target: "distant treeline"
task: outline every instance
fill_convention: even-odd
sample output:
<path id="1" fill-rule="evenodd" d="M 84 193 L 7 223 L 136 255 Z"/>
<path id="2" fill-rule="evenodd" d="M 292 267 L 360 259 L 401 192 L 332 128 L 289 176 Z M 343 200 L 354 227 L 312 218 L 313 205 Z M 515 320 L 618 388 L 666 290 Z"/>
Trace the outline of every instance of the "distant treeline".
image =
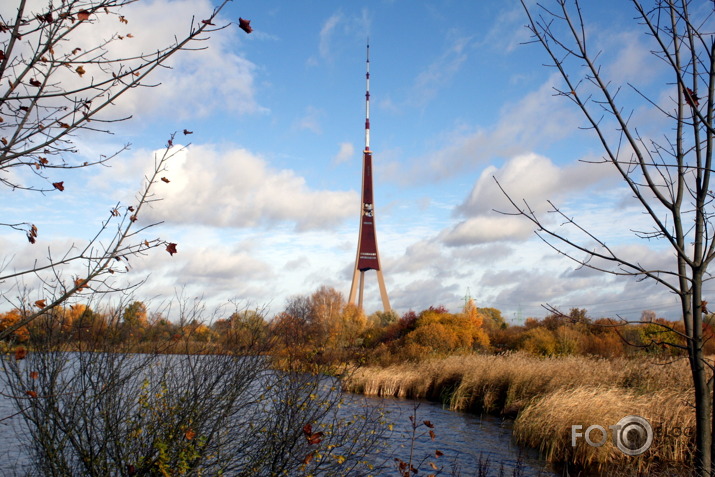
<path id="1" fill-rule="evenodd" d="M 680 354 L 682 324 L 655 317 L 653 312 L 644 312 L 641 323 L 629 323 L 609 318 L 591 318 L 585 309 L 571 309 L 568 314 L 553 313 L 542 319 L 527 318 L 522 326 L 506 323 L 499 309 L 478 306 L 470 299 L 461 310 L 453 314 L 442 306 L 430 307 L 419 312 L 409 311 L 400 316 L 394 312 L 378 312 L 366 316 L 354 306 L 347 303 L 343 295 L 335 289 L 323 286 L 310 295 L 295 296 L 287 300 L 284 309 L 271 318 L 259 309 L 236 310 L 224 317 L 218 317 L 209 322 L 185 316 L 174 322 L 159 313 L 151 313 L 142 302 L 136 301 L 115 309 L 99 311 L 82 304 L 57 308 L 12 333 L 13 341 L 30 347 L 50 337 L 79 345 L 121 344 L 138 351 L 152 350 L 162 346 L 170 353 L 172 343 L 197 343 L 202 351 L 219 353 L 261 349 L 279 359 L 296 359 L 318 364 L 353 361 L 383 365 L 466 352 L 486 352 L 525 351 L 532 354 L 545 356 L 590 355 L 610 358 L 641 355 L 676 355 Z M 20 321 L 26 314 L 19 308 L 0 314 L 0 331 Z M 703 327 L 706 336 L 713 336 L 711 316 Z M 715 342 L 707 340 L 706 354 L 715 354 Z"/>

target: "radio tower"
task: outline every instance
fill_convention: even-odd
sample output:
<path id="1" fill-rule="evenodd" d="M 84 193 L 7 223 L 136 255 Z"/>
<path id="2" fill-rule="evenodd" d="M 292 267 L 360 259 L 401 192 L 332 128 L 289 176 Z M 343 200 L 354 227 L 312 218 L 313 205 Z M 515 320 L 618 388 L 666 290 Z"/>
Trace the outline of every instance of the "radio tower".
<path id="1" fill-rule="evenodd" d="M 369 107 L 370 94 L 369 89 L 369 42 L 367 46 L 366 69 L 366 96 L 365 143 L 363 154 L 362 195 L 357 253 L 348 303 L 354 304 L 356 294 L 359 288 L 358 299 L 358 308 L 363 309 L 364 275 L 367 270 L 376 270 L 383 307 L 385 312 L 390 311 L 390 305 L 380 264 L 375 227 L 375 210 L 373 201 L 372 156 L 369 145 L 370 136 Z"/>

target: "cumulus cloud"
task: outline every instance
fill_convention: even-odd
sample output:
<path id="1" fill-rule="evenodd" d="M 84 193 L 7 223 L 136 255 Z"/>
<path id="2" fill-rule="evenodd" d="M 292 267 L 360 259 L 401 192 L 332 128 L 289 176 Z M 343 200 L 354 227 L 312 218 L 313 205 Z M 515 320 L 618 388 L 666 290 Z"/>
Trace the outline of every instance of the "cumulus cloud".
<path id="1" fill-rule="evenodd" d="M 235 51 L 242 40 L 236 28 L 228 28 L 204 36 L 209 39 L 198 44 L 188 44 L 186 49 L 200 47 L 201 51 L 180 51 L 164 64 L 167 68 L 160 68 L 152 72 L 145 84 L 152 85 L 162 84 L 162 88 L 140 87 L 129 90 L 111 108 L 111 118 L 131 116 L 154 117 L 165 113 L 180 118 L 203 116 L 218 110 L 240 113 L 254 113 L 267 111 L 256 101 L 254 79 L 257 67 Z M 123 16 L 127 23 L 118 21 L 118 16 L 99 13 L 79 28 L 77 32 L 54 47 L 58 56 L 78 48 L 88 53 L 115 34 L 124 38 L 107 45 L 107 58 L 128 58 L 152 54 L 159 50 L 175 44 L 177 40 L 188 34 L 192 24 L 210 16 L 216 6 L 209 0 L 148 0 L 140 2 L 134 2 L 113 11 Z M 68 84 L 98 83 L 108 77 L 109 73 L 101 71 L 90 63 L 84 66 L 86 72 L 81 78 L 70 69 L 61 73 L 57 79 Z M 43 5 L 31 6 L 29 10 L 39 12 L 46 7 L 46 1 Z M 134 60 L 122 61 L 124 68 L 132 67 Z M 215 24 L 228 24 L 229 20 L 219 17 Z"/>
<path id="2" fill-rule="evenodd" d="M 359 202 L 359 197 L 352 191 L 311 190 L 304 179 L 291 170 L 277 170 L 270 167 L 265 160 L 243 149 L 219 151 L 209 146 L 192 146 L 177 155 L 176 160 L 169 165 L 165 175 L 171 182 L 167 184 L 159 183 L 155 192 L 164 199 L 154 204 L 146 219 L 185 224 L 199 224 L 222 227 L 251 227 L 285 223 L 294 224 L 297 230 L 324 229 L 336 226 L 346 218 L 354 215 L 355 204 Z"/>
<path id="3" fill-rule="evenodd" d="M 199 279 L 209 283 L 213 286 L 221 282 L 230 282 L 234 283 L 238 280 L 250 279 L 254 281 L 269 279 L 274 276 L 270 266 L 264 262 L 255 258 L 248 251 L 232 250 L 222 247 L 212 247 L 210 248 L 201 248 L 190 253 L 190 258 L 181 269 L 180 276 L 191 276 L 193 281 Z"/>
<path id="4" fill-rule="evenodd" d="M 553 76 L 539 88 L 513 103 L 505 105 L 500 112 L 500 119 L 493 128 L 465 128 L 460 126 L 454 133 L 446 135 L 444 147 L 411 161 L 409 167 L 402 166 L 386 169 L 391 180 L 406 185 L 443 180 L 456 176 L 468 169 L 473 168 L 497 158 L 508 158 L 534 150 L 537 146 L 561 139 L 572 133 L 574 124 L 580 124 L 581 118 L 575 109 L 565 101 L 554 101 L 552 86 L 558 77 Z"/>
<path id="5" fill-rule="evenodd" d="M 446 245 L 453 246 L 468 245 L 482 243 L 496 242 L 502 240 L 526 239 L 533 234 L 533 227 L 531 223 L 524 219 L 506 216 L 498 216 L 481 216 L 464 220 L 442 234 L 442 239 Z"/>
<path id="6" fill-rule="evenodd" d="M 466 199 L 455 209 L 455 213 L 466 218 L 449 229 L 443 231 L 440 237 L 447 245 L 454 246 L 493 242 L 504 240 L 523 240 L 531 236 L 534 225 L 523 217 L 499 214 L 499 212 L 513 213 L 514 209 L 506 195 L 501 191 L 494 178 L 498 180 L 500 185 L 520 207 L 522 199 L 527 201 L 531 209 L 538 214 L 542 214 L 550 208 L 548 200 L 555 201 L 581 193 L 610 175 L 608 169 L 582 163 L 577 163 L 560 167 L 544 156 L 531 153 L 514 157 L 500 168 L 493 166 L 485 168 Z"/>
<path id="7" fill-rule="evenodd" d="M 339 150 L 333 160 L 335 164 L 339 164 L 347 162 L 354 156 L 355 149 L 352 143 L 348 142 L 342 142 L 340 146 Z"/>

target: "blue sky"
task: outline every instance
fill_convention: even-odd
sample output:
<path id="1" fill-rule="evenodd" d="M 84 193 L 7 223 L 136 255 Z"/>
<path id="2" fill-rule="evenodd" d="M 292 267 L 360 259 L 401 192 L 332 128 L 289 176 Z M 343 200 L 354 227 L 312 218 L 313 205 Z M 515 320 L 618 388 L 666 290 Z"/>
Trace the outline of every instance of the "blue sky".
<path id="1" fill-rule="evenodd" d="M 190 146 L 169 165 L 169 182 L 155 190 L 164 199 L 140 220 L 164 222 L 153 233 L 178 244 L 178 255 L 158 251 L 135 261 L 127 279 L 149 278 L 136 295 L 149 302 L 169 300 L 179 292 L 217 304 L 233 299 L 277 313 L 291 295 L 308 294 L 324 284 L 348 294 L 357 243 L 361 161 L 364 134 L 365 44 L 369 35 L 371 56 L 371 148 L 374 153 L 376 221 L 382 263 L 391 304 L 399 313 L 441 304 L 457 312 L 468 292 L 480 306 L 497 307 L 511 320 L 547 314 L 541 305 L 587 308 L 592 316 L 639 317 L 642 310 L 655 310 L 659 316 L 677 318 L 677 302 L 665 289 L 627 277 L 614 277 L 579 268 L 539 240 L 526 220 L 493 212 L 510 209 L 491 176 L 496 176 L 516 199 L 526 198 L 540 212 L 551 199 L 607 241 L 646 263 L 669 264 L 668 250 L 635 239 L 629 229 L 645 221 L 609 168 L 580 162 L 602 154 L 591 132 L 578 129 L 585 122 L 572 105 L 552 92 L 559 82 L 539 45 L 527 44 L 526 16 L 519 1 L 256 1 L 231 2 L 220 16 L 226 22 L 248 17 L 255 31 L 248 36 L 234 26 L 211 35 L 207 50 L 178 55 L 157 79 L 163 85 L 134 92 L 118 101 L 116 115 L 131 114 L 133 118 L 116 126 L 114 135 L 77 136 L 78 153 L 91 157 L 112 152 L 128 141 L 133 146 L 106 167 L 65 175 L 65 193 L 38 194 L 4 191 L 1 209 L 5 223 L 17 219 L 37 224 L 40 242 L 32 247 L 18 232 L 3 231 L 0 240 L 12 267 L 21 267 L 33 259 L 87 240 L 116 201 L 129 201 L 152 163 L 152 152 L 161 149 L 172 131 L 193 130 L 175 142 Z M 671 88 L 650 56 L 647 38 L 634 27 L 633 12 L 625 3 L 613 0 L 586 7 L 594 43 L 603 51 L 604 70 L 618 83 L 636 82 L 655 98 L 665 98 Z M 192 15 L 203 19 L 212 8 L 211 1 L 144 0 L 125 9 L 134 48 L 147 49 L 187 30 Z M 367 272 L 366 312 L 381 308 L 375 275 Z M 657 130 L 658 124 L 642 101 L 634 110 L 646 130 Z M 626 105 L 635 96 L 624 91 Z"/>

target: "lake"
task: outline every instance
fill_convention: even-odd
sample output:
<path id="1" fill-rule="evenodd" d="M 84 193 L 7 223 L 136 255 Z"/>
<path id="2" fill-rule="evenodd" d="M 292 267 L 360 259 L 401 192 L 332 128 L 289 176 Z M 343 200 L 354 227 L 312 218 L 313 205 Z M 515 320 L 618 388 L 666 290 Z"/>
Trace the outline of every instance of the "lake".
<path id="1" fill-rule="evenodd" d="M 347 421 L 369 409 L 380 409 L 384 417 L 383 429 L 389 429 L 379 449 L 369 456 L 368 461 L 383 469 L 373 474 L 380 477 L 398 475 L 396 459 L 411 463 L 420 470 L 420 476 L 442 469 L 441 475 L 524 477 L 557 475 L 540 459 L 535 451 L 522 449 L 511 442 L 511 421 L 488 416 L 481 416 L 445 410 L 439 404 L 406 400 L 367 397 L 349 394 L 344 396 L 344 404 L 338 409 L 336 418 Z M 21 416 L 12 416 L 16 411 L 5 387 L 0 389 L 0 476 L 25 475 L 30 458 L 27 448 L 28 433 Z M 200 382 L 205 380 L 202 376 L 218 376 L 220 381 L 225 381 L 224 374 L 229 369 L 238 368 L 237 363 L 251 370 L 265 368 L 264 362 L 224 357 L 174 355 L 161 357 L 153 363 L 180 376 L 190 360 L 196 366 L 211 366 L 222 361 L 228 368 L 200 368 L 214 373 L 193 373 Z M 88 356 L 94 368 L 85 375 L 93 376 L 113 366 L 122 371 L 136 365 L 140 373 L 151 372 L 153 367 L 144 365 L 140 355 L 97 354 Z M 35 353 L 18 364 L 27 370 L 43 369 L 42 362 L 53 364 L 67 362 L 64 373 L 71 375 L 87 363 L 71 353 L 58 355 Z M 85 398 L 84 388 L 76 388 L 75 393 L 55 394 L 69 405 Z M 296 375 L 268 371 L 262 376 L 276 386 Z M 261 381 L 236 381 L 248 391 L 247 397 L 260 393 Z M 331 378 L 325 377 L 319 380 L 326 389 L 335 389 L 337 382 Z M 245 416 L 233 414 L 234 427 L 249 424 L 250 420 L 240 424 Z M 209 413 L 218 416 L 216 408 L 210 408 Z M 412 420 L 417 423 L 414 436 Z M 302 428 L 305 421 L 300 421 L 298 429 Z M 131 405 L 125 409 L 133 413 Z M 293 427 L 293 422 L 287 422 L 288 427 Z M 244 454 L 236 453 L 230 456 L 240 456 Z"/>

